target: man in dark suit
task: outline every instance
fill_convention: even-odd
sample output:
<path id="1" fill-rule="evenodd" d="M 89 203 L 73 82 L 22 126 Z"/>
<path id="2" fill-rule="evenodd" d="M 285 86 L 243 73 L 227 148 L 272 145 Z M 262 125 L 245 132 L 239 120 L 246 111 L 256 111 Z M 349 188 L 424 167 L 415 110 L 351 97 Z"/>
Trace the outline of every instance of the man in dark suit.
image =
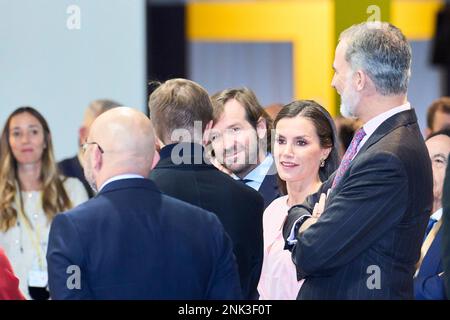
<path id="1" fill-rule="evenodd" d="M 237 88 L 224 90 L 215 94 L 211 97 L 214 110 L 214 121 L 210 139 L 216 165 L 222 168 L 236 179 L 241 181 L 261 194 L 264 199 L 266 207 L 275 199 L 282 195 L 278 182 L 276 169 L 270 149 L 271 143 L 271 133 L 273 121 L 258 101 L 254 92 L 247 88 Z"/>
<path id="2" fill-rule="evenodd" d="M 257 296 L 257 287 L 262 266 L 263 250 L 262 216 L 263 212 L 263 199 L 257 192 L 236 181 L 210 164 L 206 156 L 205 149 L 202 145 L 207 139 L 212 123 L 212 106 L 207 92 L 199 85 L 194 82 L 183 79 L 172 79 L 164 83 L 151 94 L 149 101 L 150 116 L 155 127 L 156 134 L 161 145 L 160 160 L 149 177 L 164 193 L 212 212 L 216 214 L 233 241 L 234 252 L 236 256 L 244 299 L 251 299 Z"/>
<path id="3" fill-rule="evenodd" d="M 442 244 L 442 252 L 441 250 L 442 257 L 442 261 L 443 265 L 445 286 L 447 299 L 450 299 L 450 165 L 447 164 L 444 186 L 443 195 L 443 199 L 442 197 L 443 204 L 442 229 L 442 236 L 441 240 Z"/>
<path id="4" fill-rule="evenodd" d="M 332 84 L 341 96 L 341 113 L 345 116 L 352 116 L 360 119 L 364 126 L 356 132 L 338 170 L 322 186 L 318 193 L 310 196 L 304 203 L 291 208 L 283 230 L 297 268 L 298 279 L 306 279 L 298 295 L 298 299 L 413 299 L 413 277 L 426 227 L 431 213 L 432 201 L 432 175 L 430 159 L 418 126 L 415 113 L 407 101 L 407 87 L 410 73 L 411 49 L 406 39 L 399 29 L 385 22 L 356 24 L 341 34 L 333 65 L 335 72 Z"/>
<path id="5" fill-rule="evenodd" d="M 442 229 L 442 199 L 444 180 L 446 168 L 450 151 L 450 129 L 445 129 L 432 134 L 427 138 L 426 143 L 432 165 L 433 175 L 433 205 L 432 214 L 429 220 L 421 250 L 421 255 L 414 280 L 414 293 L 416 299 L 425 300 L 441 300 L 446 299 L 444 283 L 441 251 Z"/>
<path id="6" fill-rule="evenodd" d="M 98 116 L 104 112 L 116 107 L 120 106 L 120 104 L 116 102 L 111 100 L 102 99 L 93 101 L 88 107 L 85 112 L 82 126 L 79 129 L 79 143 L 80 149 L 82 144 L 86 141 L 87 137 L 88 137 L 90 128 L 93 122 Z M 82 182 L 90 198 L 94 196 L 93 190 L 89 185 L 85 178 L 83 168 L 81 163 L 82 159 L 81 148 L 78 153 L 74 156 L 63 160 L 58 163 L 59 169 L 64 176 L 77 178 Z"/>
<path id="7" fill-rule="evenodd" d="M 53 299 L 240 299 L 241 293 L 237 268 L 232 249 L 232 243 L 216 216 L 212 213 L 162 194 L 154 183 L 144 177 L 149 174 L 154 156 L 154 141 L 153 128 L 148 118 L 142 113 L 133 109 L 121 107 L 104 113 L 93 123 L 88 140 L 83 146 L 85 153 L 85 175 L 91 186 L 99 191 L 95 197 L 81 206 L 55 217 L 51 227 L 47 254 L 50 294 Z"/>

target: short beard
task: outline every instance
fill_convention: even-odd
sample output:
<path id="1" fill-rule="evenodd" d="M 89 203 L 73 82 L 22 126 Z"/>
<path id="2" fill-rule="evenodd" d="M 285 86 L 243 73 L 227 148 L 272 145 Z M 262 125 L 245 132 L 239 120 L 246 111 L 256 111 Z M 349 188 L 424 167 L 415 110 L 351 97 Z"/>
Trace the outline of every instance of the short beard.
<path id="1" fill-rule="evenodd" d="M 342 96 L 341 95 L 341 100 L 340 111 L 341 115 L 347 118 L 356 118 L 355 112 L 356 106 L 359 103 L 360 99 L 360 95 L 354 91 L 349 92 L 346 96 L 344 92 Z"/>

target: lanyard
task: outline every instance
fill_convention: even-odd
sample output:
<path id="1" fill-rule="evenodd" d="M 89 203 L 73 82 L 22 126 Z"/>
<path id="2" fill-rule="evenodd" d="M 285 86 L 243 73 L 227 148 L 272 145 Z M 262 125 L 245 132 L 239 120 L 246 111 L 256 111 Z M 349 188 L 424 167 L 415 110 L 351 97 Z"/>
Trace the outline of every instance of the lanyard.
<path id="1" fill-rule="evenodd" d="M 29 218 L 25 214 L 24 209 L 25 211 L 21 192 L 18 198 L 17 195 L 15 201 L 18 214 L 18 218 L 20 223 L 19 225 L 20 229 L 23 225 L 26 232 L 31 241 L 35 251 L 37 255 L 40 270 L 44 270 L 44 266 L 42 249 L 41 244 L 41 229 L 37 221 L 34 228 Z M 35 211 L 42 207 L 41 204 L 41 197 L 40 199 L 41 194 L 39 194 L 39 198 L 35 206 Z"/>

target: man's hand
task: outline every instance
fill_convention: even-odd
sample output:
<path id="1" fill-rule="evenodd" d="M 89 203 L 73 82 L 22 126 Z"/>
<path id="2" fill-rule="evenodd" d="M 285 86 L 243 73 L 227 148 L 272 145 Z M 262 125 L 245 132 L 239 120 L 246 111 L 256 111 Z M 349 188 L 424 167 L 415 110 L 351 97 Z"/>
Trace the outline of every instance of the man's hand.
<path id="1" fill-rule="evenodd" d="M 310 226 L 317 222 L 320 217 L 324 211 L 325 209 L 325 203 L 328 196 L 331 190 L 331 188 L 330 188 L 327 193 L 328 194 L 322 193 L 321 195 L 318 203 L 315 204 L 311 218 L 307 219 L 302 225 L 299 230 L 299 233 L 301 233 L 308 229 Z"/>

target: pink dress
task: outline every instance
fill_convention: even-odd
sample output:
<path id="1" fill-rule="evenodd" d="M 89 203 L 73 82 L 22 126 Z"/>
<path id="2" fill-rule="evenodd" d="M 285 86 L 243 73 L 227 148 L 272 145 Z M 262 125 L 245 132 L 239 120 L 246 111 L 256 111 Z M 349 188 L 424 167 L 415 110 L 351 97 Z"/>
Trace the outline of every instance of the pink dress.
<path id="1" fill-rule="evenodd" d="M 295 300 L 304 280 L 297 281 L 295 264 L 292 261 L 291 254 L 288 250 L 284 250 L 284 241 L 282 233 L 282 229 L 289 207 L 287 203 L 288 196 L 283 196 L 273 201 L 266 209 L 263 216 L 264 240 L 264 257 L 261 275 L 258 287 L 258 291 L 260 296 L 260 300 Z"/>

